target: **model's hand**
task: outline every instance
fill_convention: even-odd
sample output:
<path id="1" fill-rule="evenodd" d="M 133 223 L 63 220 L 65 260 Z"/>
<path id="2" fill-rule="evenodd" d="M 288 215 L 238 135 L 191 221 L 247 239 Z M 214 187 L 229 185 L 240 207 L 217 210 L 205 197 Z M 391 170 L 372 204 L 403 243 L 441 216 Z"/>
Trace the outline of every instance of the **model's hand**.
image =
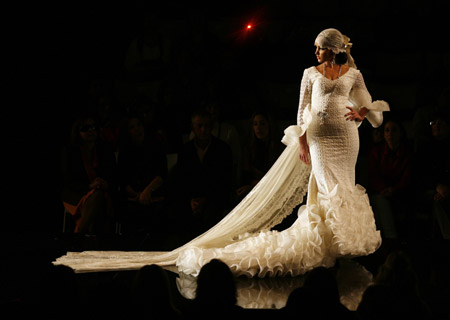
<path id="1" fill-rule="evenodd" d="M 300 153 L 299 151 L 300 160 L 306 164 L 308 165 L 312 164 L 310 162 L 310 157 L 309 148 L 308 144 L 300 144 Z"/>
<path id="2" fill-rule="evenodd" d="M 299 137 L 299 156 L 301 161 L 308 165 L 310 165 L 310 157 L 309 146 L 307 142 L 307 136 L 305 132 L 303 135 Z"/>
<path id="3" fill-rule="evenodd" d="M 355 121 L 363 121 L 365 117 L 365 113 L 364 115 L 354 110 L 353 109 L 353 108 L 347 106 L 346 108 L 350 110 L 351 111 L 345 114 L 346 120 Z"/>

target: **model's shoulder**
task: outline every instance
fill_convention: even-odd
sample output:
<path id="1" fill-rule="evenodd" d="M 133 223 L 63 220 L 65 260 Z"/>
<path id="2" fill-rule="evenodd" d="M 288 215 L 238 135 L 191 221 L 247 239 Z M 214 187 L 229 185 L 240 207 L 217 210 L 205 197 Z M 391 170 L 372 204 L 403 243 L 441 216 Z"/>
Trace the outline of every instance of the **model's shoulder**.
<path id="1" fill-rule="evenodd" d="M 307 68 L 303 71 L 306 73 L 309 73 L 314 71 L 317 70 L 316 66 L 312 66 Z"/>
<path id="2" fill-rule="evenodd" d="M 315 66 L 311 66 L 311 67 L 304 69 L 304 71 L 303 76 L 310 79 L 314 79 L 315 77 L 318 73 L 317 68 Z"/>
<path id="3" fill-rule="evenodd" d="M 349 72 L 350 72 L 356 75 L 357 75 L 361 73 L 360 70 L 354 67 L 349 67 L 348 73 Z"/>
<path id="4" fill-rule="evenodd" d="M 355 80 L 359 77 L 361 73 L 360 70 L 357 69 L 353 67 L 349 67 L 348 71 L 345 74 L 347 75 L 348 73 L 348 75 L 351 79 L 355 79 Z"/>

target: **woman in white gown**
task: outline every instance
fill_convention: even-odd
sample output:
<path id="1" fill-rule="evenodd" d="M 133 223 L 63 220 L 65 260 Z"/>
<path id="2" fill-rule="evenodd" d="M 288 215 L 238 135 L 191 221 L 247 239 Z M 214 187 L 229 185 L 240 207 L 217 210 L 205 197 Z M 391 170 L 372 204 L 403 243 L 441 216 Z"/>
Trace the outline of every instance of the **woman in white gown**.
<path id="1" fill-rule="evenodd" d="M 376 230 L 374 218 L 365 189 L 355 183 L 355 168 L 359 147 L 358 126 L 365 117 L 375 128 L 382 123 L 382 112 L 390 109 L 385 101 L 373 102 L 365 86 L 364 81 L 351 56 L 349 39 L 335 29 L 326 29 L 317 36 L 315 43 L 319 65 L 305 70 L 302 79 L 297 124 L 286 129 L 283 139 L 286 148 L 277 161 L 253 190 L 218 224 L 203 234 L 184 245 L 170 252 L 70 252 L 53 263 L 67 265 L 80 272 L 137 269 L 146 264 L 175 265 L 180 272 L 197 276 L 202 266 L 214 258 L 224 261 L 236 275 L 259 276 L 295 275 L 302 274 L 318 266 L 332 267 L 337 258 L 372 254 L 381 244 L 380 232 Z M 298 211 L 298 218 L 288 229 L 281 231 L 269 230 L 292 212 L 294 207 L 301 203 L 307 192 L 307 201 Z"/>

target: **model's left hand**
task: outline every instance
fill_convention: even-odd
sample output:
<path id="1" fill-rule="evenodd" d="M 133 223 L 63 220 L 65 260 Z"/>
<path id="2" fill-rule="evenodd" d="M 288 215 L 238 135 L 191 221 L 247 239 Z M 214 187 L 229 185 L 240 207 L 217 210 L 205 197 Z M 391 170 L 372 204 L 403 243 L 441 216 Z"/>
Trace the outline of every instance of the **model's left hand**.
<path id="1" fill-rule="evenodd" d="M 352 108 L 347 106 L 346 108 L 350 110 L 351 111 L 345 114 L 346 120 L 363 121 L 365 117 L 356 111 Z"/>

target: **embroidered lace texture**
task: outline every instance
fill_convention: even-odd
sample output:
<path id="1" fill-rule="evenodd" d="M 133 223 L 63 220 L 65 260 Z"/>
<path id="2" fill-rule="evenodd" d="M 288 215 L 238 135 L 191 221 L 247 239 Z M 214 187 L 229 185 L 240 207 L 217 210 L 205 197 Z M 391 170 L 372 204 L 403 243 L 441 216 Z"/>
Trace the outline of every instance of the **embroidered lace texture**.
<path id="1" fill-rule="evenodd" d="M 297 125 L 287 127 L 282 141 L 287 146 L 277 161 L 253 190 L 218 224 L 203 234 L 184 245 L 170 252 L 70 252 L 53 263 L 67 265 L 80 272 L 137 269 L 151 263 L 167 266 L 175 265 L 180 272 L 196 276 L 204 264 L 217 257 L 227 263 L 236 275 L 256 276 L 299 275 L 318 266 L 332 267 L 336 258 L 366 255 L 375 251 L 381 243 L 380 233 L 376 229 L 374 218 L 365 189 L 355 183 L 355 168 L 359 145 L 357 126 L 354 121 L 345 120 L 346 107 L 351 103 L 356 110 L 364 106 L 370 110 L 367 118 L 374 127 L 382 123 L 382 111 L 390 110 L 386 102 L 380 101 L 372 102 L 360 72 L 353 68 L 336 80 L 328 80 L 314 66 L 304 71 L 300 92 Z M 305 204 L 297 212 L 297 220 L 288 229 L 281 231 L 270 230 L 290 213 L 302 202 L 306 192 L 308 196 Z M 299 137 L 306 132 L 313 166 L 304 165 L 299 159 Z M 319 117 L 320 112 L 326 112 L 328 116 L 323 118 Z"/>

